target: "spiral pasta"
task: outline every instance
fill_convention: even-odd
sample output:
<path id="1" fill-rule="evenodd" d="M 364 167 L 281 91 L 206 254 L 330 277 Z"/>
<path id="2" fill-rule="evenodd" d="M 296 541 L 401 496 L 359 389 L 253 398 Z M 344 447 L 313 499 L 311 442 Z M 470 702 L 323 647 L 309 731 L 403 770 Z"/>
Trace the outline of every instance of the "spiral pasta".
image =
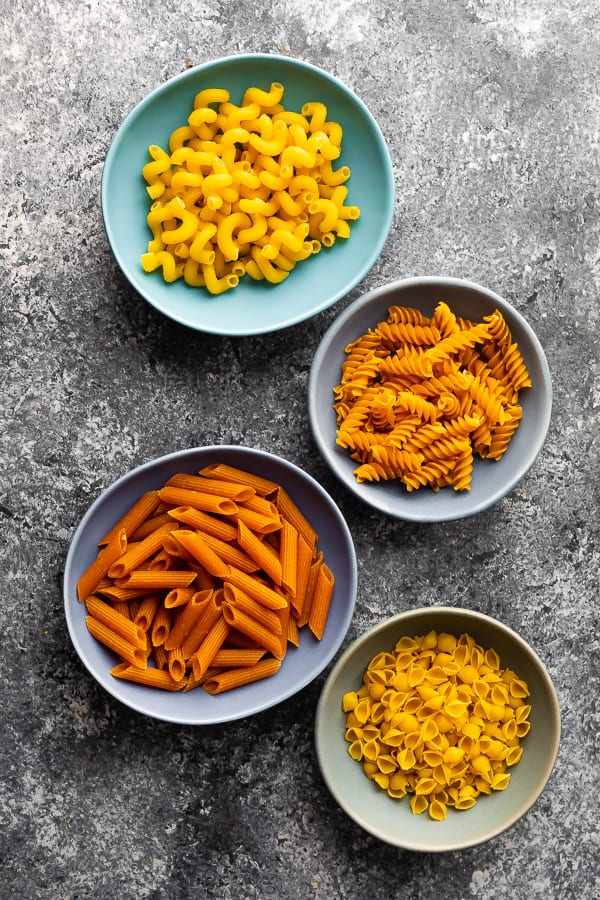
<path id="1" fill-rule="evenodd" d="M 502 668 L 499 656 L 493 648 L 484 649 L 469 634 L 455 635 L 431 631 L 425 635 L 401 637 L 390 652 L 380 652 L 373 657 L 364 673 L 361 687 L 342 696 L 342 708 L 345 714 L 345 738 L 350 756 L 362 764 L 365 774 L 392 798 L 399 799 L 409 795 L 411 812 L 418 815 L 426 811 L 433 820 L 444 821 L 449 807 L 464 811 L 474 806 L 479 797 L 508 787 L 510 780 L 509 768 L 519 762 L 523 751 L 520 742 L 530 729 L 529 687 L 513 670 Z"/>
<path id="2" fill-rule="evenodd" d="M 412 307 L 389 306 L 386 319 L 347 345 L 340 383 L 333 389 L 337 426 L 336 442 L 359 464 L 354 472 L 358 482 L 398 480 L 411 492 L 427 485 L 435 491 L 448 486 L 459 492 L 471 489 L 474 456 L 496 461 L 501 460 L 522 418 L 519 391 L 532 385 L 525 363 L 502 314 L 497 310 L 479 323 L 457 317 L 445 302 L 440 301 L 430 319 Z"/>
<path id="3" fill-rule="evenodd" d="M 299 113 L 283 109 L 284 86 L 274 81 L 267 92 L 253 85 L 245 90 L 240 107 L 232 102 L 228 90 L 210 87 L 197 93 L 187 123 L 171 132 L 167 151 L 156 145 L 149 146 L 150 159 L 141 172 L 152 204 L 146 220 L 153 235 L 141 260 L 144 272 L 160 270 L 167 283 L 182 279 L 189 285 L 205 287 L 210 294 L 219 294 L 236 287 L 243 276 L 277 285 L 286 279 L 297 263 L 351 235 L 350 223 L 360 218 L 360 207 L 348 203 L 349 166 L 332 165 L 341 154 L 342 126 L 327 119 L 327 107 L 321 102 L 307 102 Z"/>

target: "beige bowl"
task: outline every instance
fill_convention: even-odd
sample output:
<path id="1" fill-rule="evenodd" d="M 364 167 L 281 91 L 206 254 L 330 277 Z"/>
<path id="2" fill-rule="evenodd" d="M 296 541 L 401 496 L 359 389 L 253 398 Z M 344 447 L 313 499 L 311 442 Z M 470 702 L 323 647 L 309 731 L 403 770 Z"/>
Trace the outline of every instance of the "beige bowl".
<path id="1" fill-rule="evenodd" d="M 321 694 L 316 717 L 316 751 L 325 782 L 340 807 L 365 830 L 384 841 L 413 851 L 440 852 L 467 848 L 490 840 L 513 825 L 530 809 L 542 792 L 551 774 L 558 750 L 560 735 L 560 710 L 554 686 L 542 662 L 532 648 L 511 629 L 487 615 L 466 609 L 431 607 L 404 612 L 376 625 L 356 640 L 343 654 L 332 670 Z M 445 821 L 435 821 L 426 813 L 415 815 L 411 812 L 408 797 L 393 799 L 363 772 L 362 765 L 350 756 L 344 735 L 346 716 L 342 709 L 342 695 L 361 687 L 363 674 L 370 660 L 380 651 L 391 651 L 400 637 L 426 634 L 431 630 L 457 635 L 468 633 L 485 649 L 494 648 L 500 656 L 501 667 L 513 669 L 530 687 L 531 729 L 521 742 L 523 753 L 520 762 L 510 768 L 511 778 L 507 788 L 479 798 L 471 809 L 458 811 L 450 807 Z"/>

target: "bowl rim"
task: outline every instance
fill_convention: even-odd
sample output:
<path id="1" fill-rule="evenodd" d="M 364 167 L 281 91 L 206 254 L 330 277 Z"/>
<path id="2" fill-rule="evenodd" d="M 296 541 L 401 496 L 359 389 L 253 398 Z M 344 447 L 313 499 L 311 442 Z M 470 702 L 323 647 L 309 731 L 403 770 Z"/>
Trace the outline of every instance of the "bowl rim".
<path id="1" fill-rule="evenodd" d="M 553 391 L 550 371 L 544 350 L 532 327 L 518 310 L 494 291 L 472 280 L 450 276 L 422 275 L 397 279 L 369 290 L 355 300 L 335 318 L 323 336 L 314 354 L 308 381 L 308 402 L 311 431 L 316 444 L 326 463 L 342 484 L 364 503 L 380 512 L 400 520 L 426 524 L 446 522 L 474 516 L 490 508 L 512 491 L 537 461 L 545 442 L 552 414 Z M 510 476 L 503 485 L 476 504 L 467 512 L 459 510 L 438 516 L 420 511 L 418 504 L 398 510 L 383 508 L 377 501 L 377 495 L 364 492 L 354 478 L 346 478 L 340 470 L 336 460 L 336 448 L 325 437 L 319 426 L 321 417 L 319 413 L 319 379 L 321 368 L 334 343 L 337 336 L 344 326 L 365 308 L 393 292 L 421 286 L 428 287 L 450 287 L 482 294 L 497 305 L 503 314 L 515 319 L 526 334 L 533 348 L 542 373 L 542 389 L 545 395 L 541 425 L 530 453 L 519 465 L 512 468 Z"/>
<path id="2" fill-rule="evenodd" d="M 314 739 L 317 758 L 323 779 L 337 804 L 353 821 L 375 837 L 391 845 L 417 852 L 440 853 L 466 849 L 482 844 L 503 833 L 519 821 L 535 804 L 546 787 L 555 765 L 561 740 L 561 714 L 557 691 L 544 663 L 530 644 L 509 626 L 493 616 L 470 608 L 435 605 L 417 607 L 398 613 L 375 624 L 358 636 L 342 653 L 330 671 L 321 692 L 316 709 Z M 418 616 L 425 616 L 434 619 L 443 615 L 452 615 L 467 622 L 475 620 L 497 629 L 532 661 L 544 685 L 550 704 L 553 725 L 548 760 L 538 779 L 536 787 L 507 820 L 492 828 L 476 840 L 449 840 L 445 846 L 432 847 L 416 840 L 395 840 L 355 811 L 330 780 L 326 749 L 322 743 L 323 720 L 331 704 L 336 682 L 348 664 L 364 645 L 380 634 Z"/>
<path id="3" fill-rule="evenodd" d="M 306 60 L 277 53 L 256 52 L 252 53 L 232 53 L 192 66 L 160 83 L 133 106 L 123 118 L 114 133 L 104 159 L 100 182 L 100 201 L 102 222 L 106 238 L 119 269 L 131 288 L 156 310 L 179 324 L 204 333 L 233 337 L 240 337 L 271 333 L 291 327 L 312 318 L 332 306 L 349 293 L 362 281 L 378 260 L 388 238 L 393 223 L 395 199 L 395 179 L 390 152 L 381 128 L 365 103 L 353 90 L 332 73 Z M 367 120 L 384 162 L 383 175 L 385 181 L 386 211 L 385 219 L 378 218 L 379 234 L 369 258 L 350 280 L 320 303 L 303 312 L 282 319 L 273 325 L 239 327 L 233 321 L 227 326 L 202 325 L 183 315 L 179 315 L 154 298 L 151 289 L 135 282 L 130 275 L 130 267 L 116 239 L 109 213 L 108 186 L 113 164 L 130 125 L 165 92 L 180 83 L 212 69 L 229 65 L 251 63 L 260 64 L 264 59 L 302 71 L 307 70 L 330 83 L 360 110 L 362 116 Z"/>
<path id="4" fill-rule="evenodd" d="M 296 464 L 276 454 L 244 445 L 211 444 L 174 451 L 147 461 L 128 470 L 99 493 L 88 507 L 72 534 L 66 556 L 63 574 L 63 606 L 70 640 L 81 662 L 97 684 L 122 705 L 149 718 L 177 725 L 196 726 L 223 724 L 249 717 L 278 705 L 301 692 L 325 670 L 339 651 L 354 615 L 357 593 L 358 567 L 355 545 L 349 527 L 339 507 L 325 489 L 313 476 Z M 233 715 L 224 715 L 217 708 L 214 714 L 197 718 L 183 718 L 175 713 L 169 714 L 154 711 L 144 699 L 149 693 L 134 692 L 143 699 L 138 702 L 125 699 L 119 691 L 120 682 L 98 677 L 98 671 L 89 660 L 75 623 L 75 610 L 79 607 L 73 605 L 73 596 L 68 589 L 73 579 L 79 541 L 99 508 L 111 500 L 125 484 L 158 467 L 194 456 L 200 451 L 206 456 L 215 453 L 234 451 L 250 458 L 262 460 L 275 460 L 276 464 L 291 471 L 312 489 L 329 510 L 339 528 L 347 554 L 349 588 L 341 626 L 331 645 L 318 664 L 286 688 L 277 692 L 275 698 L 257 702 Z"/>

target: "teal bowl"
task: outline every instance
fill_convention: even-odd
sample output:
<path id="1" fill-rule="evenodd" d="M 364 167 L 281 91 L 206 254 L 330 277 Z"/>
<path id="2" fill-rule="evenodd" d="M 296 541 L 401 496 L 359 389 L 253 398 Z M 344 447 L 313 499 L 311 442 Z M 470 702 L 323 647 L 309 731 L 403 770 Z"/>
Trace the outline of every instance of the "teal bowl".
<path id="1" fill-rule="evenodd" d="M 101 202 L 106 234 L 117 263 L 134 289 L 157 310 L 187 327 L 210 333 L 238 336 L 271 332 L 299 323 L 330 307 L 353 289 L 373 267 L 384 245 L 392 223 L 394 199 L 394 180 L 389 152 L 377 123 L 362 101 L 335 77 L 304 61 L 265 53 L 222 58 L 188 70 L 161 85 L 135 107 L 124 120 L 109 148 L 102 175 Z M 347 203 L 361 207 L 360 219 L 352 223 L 350 237 L 298 264 L 283 284 L 271 285 L 243 277 L 237 287 L 219 295 L 211 295 L 202 287 L 189 287 L 182 279 L 166 284 L 160 272 L 144 273 L 140 261 L 152 236 L 146 218 L 151 204 L 141 172 L 149 158 L 147 149 L 154 143 L 166 149 L 171 132 L 187 122 L 196 93 L 207 86 L 228 88 L 232 102 L 240 104 L 246 87 L 255 86 L 267 90 L 274 81 L 284 84 L 284 108 L 298 112 L 307 101 L 322 101 L 327 107 L 329 120 L 337 121 L 343 128 L 342 152 L 334 167 L 345 165 L 351 170 Z"/>

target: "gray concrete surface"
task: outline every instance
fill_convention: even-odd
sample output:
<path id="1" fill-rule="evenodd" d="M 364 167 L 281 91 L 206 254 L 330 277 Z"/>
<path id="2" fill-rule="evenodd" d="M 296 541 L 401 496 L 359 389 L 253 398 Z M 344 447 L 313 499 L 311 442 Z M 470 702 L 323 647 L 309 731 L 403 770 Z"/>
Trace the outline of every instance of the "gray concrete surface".
<path id="1" fill-rule="evenodd" d="M 131 0 L 16 2 L 4 5 L 0 26 L 1 170 L 3 213 L 0 223 L 1 482 L 0 521 L 2 723 L 0 727 L 0 896 L 31 898 L 214 898 L 245 900 L 439 898 L 490 899 L 600 897 L 598 806 L 599 695 L 598 374 L 600 60 L 596 3 L 541 0 L 387 0 L 369 4 L 353 0 L 237 0 L 139 5 Z M 105 487 L 131 467 L 177 448 L 220 442 L 241 443 L 278 453 L 310 471 L 336 499 L 352 530 L 360 566 L 357 611 L 345 643 L 393 611 L 440 601 L 482 609 L 516 629 L 540 652 L 555 682 L 562 707 L 563 737 L 555 771 L 540 801 L 516 826 L 489 844 L 456 854 L 429 856 L 401 852 L 366 835 L 337 808 L 321 780 L 313 748 L 314 711 L 326 672 L 300 695 L 245 722 L 203 729 L 173 727 L 144 719 L 112 701 L 87 674 L 69 641 L 62 606 L 61 579 L 70 538 L 86 508 Z M 393 228 L 381 258 L 353 294 L 309 322 L 272 335 L 233 340 L 189 332 L 152 311 L 123 280 L 104 237 L 98 198 L 104 155 L 121 120 L 147 92 L 192 64 L 247 50 L 286 53 L 326 68 L 358 92 L 381 125 L 393 158 L 397 195 Z M 525 315 L 546 350 L 555 389 L 553 417 L 544 451 L 515 493 L 475 519 L 439 526 L 415 526 L 383 518 L 345 493 L 318 456 L 307 423 L 306 378 L 316 344 L 334 317 L 363 290 L 412 273 L 468 277 L 498 291 Z"/>

